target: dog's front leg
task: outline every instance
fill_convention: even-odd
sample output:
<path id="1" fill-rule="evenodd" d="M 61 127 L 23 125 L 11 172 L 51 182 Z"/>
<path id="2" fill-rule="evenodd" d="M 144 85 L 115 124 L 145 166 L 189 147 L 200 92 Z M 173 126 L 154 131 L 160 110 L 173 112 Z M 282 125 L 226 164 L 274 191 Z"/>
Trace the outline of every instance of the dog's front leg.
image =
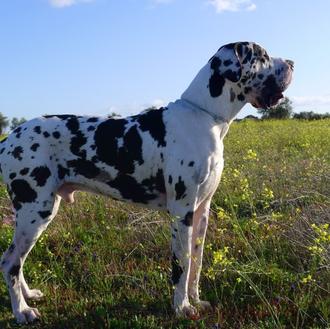
<path id="1" fill-rule="evenodd" d="M 197 209 L 194 213 L 193 220 L 192 250 L 192 256 L 190 272 L 189 281 L 188 291 L 189 297 L 194 305 L 202 312 L 208 311 L 212 309 L 211 305 L 208 301 L 204 301 L 200 299 L 199 294 L 199 283 L 202 266 L 203 252 L 206 233 L 208 224 L 209 211 L 211 200 L 211 196 L 210 198 L 201 203 Z"/>
<path id="2" fill-rule="evenodd" d="M 191 251 L 192 233 L 193 229 L 192 225 L 193 219 L 193 212 L 188 210 L 187 210 L 184 215 L 177 217 L 172 224 L 172 280 L 174 287 L 174 308 L 178 316 L 193 318 L 197 316 L 197 310 L 189 303 L 188 292 L 188 285 L 191 261 Z"/>

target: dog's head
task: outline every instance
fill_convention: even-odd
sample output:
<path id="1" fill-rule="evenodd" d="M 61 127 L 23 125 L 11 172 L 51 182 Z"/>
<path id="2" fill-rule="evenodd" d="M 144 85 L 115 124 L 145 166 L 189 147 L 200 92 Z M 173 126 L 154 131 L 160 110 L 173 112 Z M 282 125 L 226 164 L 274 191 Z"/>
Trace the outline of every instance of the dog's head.
<path id="1" fill-rule="evenodd" d="M 279 58 L 270 57 L 264 49 L 256 43 L 250 42 L 238 42 L 225 45 L 220 48 L 216 54 L 210 59 L 209 64 L 212 72 L 210 77 L 208 86 L 211 97 L 217 97 L 221 96 L 225 82 L 231 83 L 230 99 L 233 103 L 235 100 L 248 102 L 257 108 L 268 108 L 277 104 L 279 100 L 283 97 L 283 92 L 291 82 L 294 63 L 292 61 Z"/>

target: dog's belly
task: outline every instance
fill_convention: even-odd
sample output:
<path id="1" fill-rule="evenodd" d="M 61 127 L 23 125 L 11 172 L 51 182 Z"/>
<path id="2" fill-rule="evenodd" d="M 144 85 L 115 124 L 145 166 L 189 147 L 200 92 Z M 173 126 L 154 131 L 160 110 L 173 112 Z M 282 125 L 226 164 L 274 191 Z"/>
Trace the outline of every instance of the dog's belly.
<path id="1" fill-rule="evenodd" d="M 115 200 L 124 201 L 144 206 L 150 208 L 155 209 L 162 210 L 166 209 L 166 202 L 167 204 L 166 194 L 155 191 L 152 193 L 148 194 L 146 198 L 144 193 L 137 195 L 132 199 L 132 194 L 136 188 L 136 187 L 128 185 L 121 187 L 121 190 L 109 187 L 109 185 L 102 182 L 96 182 L 94 181 L 89 184 L 85 184 L 70 182 L 63 183 L 57 190 L 57 194 L 62 197 L 63 200 L 69 203 L 74 203 L 74 193 L 77 191 L 84 191 L 103 195 L 108 196 Z M 127 192 L 123 194 L 123 188 Z"/>

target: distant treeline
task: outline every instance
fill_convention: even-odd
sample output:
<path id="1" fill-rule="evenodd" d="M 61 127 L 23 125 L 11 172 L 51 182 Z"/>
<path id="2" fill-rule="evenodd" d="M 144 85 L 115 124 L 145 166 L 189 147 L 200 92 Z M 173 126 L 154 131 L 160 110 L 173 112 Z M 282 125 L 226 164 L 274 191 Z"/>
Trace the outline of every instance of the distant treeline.
<path id="1" fill-rule="evenodd" d="M 330 113 L 327 113 L 329 112 L 323 114 L 312 112 L 314 111 L 304 111 L 306 112 L 295 113 L 293 114 L 293 118 L 296 119 L 311 120 L 315 120 L 326 119 L 330 118 Z"/>

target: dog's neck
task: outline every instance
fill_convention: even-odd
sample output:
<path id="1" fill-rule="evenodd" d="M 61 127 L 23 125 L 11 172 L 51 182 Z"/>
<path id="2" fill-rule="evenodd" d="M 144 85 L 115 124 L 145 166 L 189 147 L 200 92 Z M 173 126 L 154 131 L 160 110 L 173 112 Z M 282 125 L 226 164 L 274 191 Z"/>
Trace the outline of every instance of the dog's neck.
<path id="1" fill-rule="evenodd" d="M 223 87 L 221 95 L 217 97 L 212 97 L 208 86 L 211 75 L 211 71 L 209 63 L 202 68 L 186 90 L 180 98 L 196 105 L 197 108 L 202 108 L 209 112 L 214 114 L 215 117 L 223 118 L 224 121 L 230 124 L 238 113 L 246 103 L 246 101 L 239 101 L 236 95 L 240 93 L 236 84 L 226 81 Z M 235 94 L 235 98 L 232 102 L 231 100 L 233 92 Z"/>

